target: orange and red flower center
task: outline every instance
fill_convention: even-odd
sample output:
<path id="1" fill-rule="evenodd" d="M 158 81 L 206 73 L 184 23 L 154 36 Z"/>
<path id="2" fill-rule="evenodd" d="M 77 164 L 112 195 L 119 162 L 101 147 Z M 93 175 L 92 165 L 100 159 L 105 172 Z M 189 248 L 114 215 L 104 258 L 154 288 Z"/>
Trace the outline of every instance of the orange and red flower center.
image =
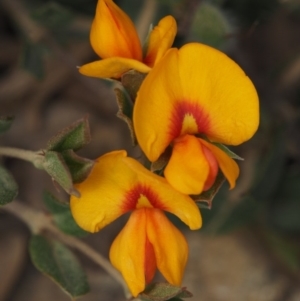
<path id="1" fill-rule="evenodd" d="M 137 184 L 137 185 L 126 193 L 124 201 L 121 203 L 124 205 L 122 205 L 124 212 L 142 208 L 155 208 L 163 210 L 167 210 L 166 209 L 156 192 L 152 190 L 149 186 L 141 184 Z"/>
<path id="2" fill-rule="evenodd" d="M 171 114 L 169 131 L 170 137 L 171 135 L 172 140 L 182 135 L 187 134 L 207 133 L 209 129 L 210 125 L 210 121 L 208 116 L 201 107 L 197 103 L 189 101 L 181 101 L 175 103 L 173 110 Z"/>

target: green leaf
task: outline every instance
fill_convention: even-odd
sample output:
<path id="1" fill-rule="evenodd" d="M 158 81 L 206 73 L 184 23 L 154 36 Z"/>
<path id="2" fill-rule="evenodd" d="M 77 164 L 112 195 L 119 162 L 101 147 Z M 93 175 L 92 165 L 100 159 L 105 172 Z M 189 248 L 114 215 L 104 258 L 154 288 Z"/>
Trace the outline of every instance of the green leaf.
<path id="1" fill-rule="evenodd" d="M 14 116 L 0 116 L 0 134 L 6 132 L 10 128 L 12 123 L 14 119 Z"/>
<path id="2" fill-rule="evenodd" d="M 200 4 L 196 12 L 191 26 L 190 35 L 189 39 L 198 41 L 216 48 L 222 48 L 226 41 L 228 35 L 232 32 L 231 27 L 229 22 L 224 13 L 216 6 L 212 4 L 204 2 Z"/>
<path id="3" fill-rule="evenodd" d="M 47 144 L 47 150 L 62 151 L 70 149 L 74 150 L 78 150 L 91 141 L 89 126 L 87 117 L 85 117 L 75 122 L 71 125 L 65 128 L 56 135 L 49 140 Z"/>
<path id="4" fill-rule="evenodd" d="M 161 301 L 172 300 L 176 300 L 176 298 L 187 298 L 192 296 L 192 294 L 185 289 L 187 288 L 183 288 L 172 285 L 168 283 L 154 283 L 147 286 L 144 292 L 139 295 L 140 299 L 144 301 Z"/>
<path id="5" fill-rule="evenodd" d="M 300 231 L 300 220 L 299 216 L 300 208 L 300 203 L 299 199 L 300 191 L 300 173 L 296 174 L 288 174 L 283 180 L 278 190 L 273 203 L 271 204 L 270 217 L 271 221 L 278 227 L 283 230 L 293 232 Z"/>
<path id="6" fill-rule="evenodd" d="M 247 196 L 239 201 L 239 203 L 232 205 L 235 207 L 230 208 L 229 212 L 223 222 L 220 224 L 217 232 L 220 234 L 228 233 L 239 228 L 247 226 L 255 221 L 257 216 L 257 213 L 259 209 L 259 204 L 251 197 Z"/>
<path id="7" fill-rule="evenodd" d="M 257 170 L 257 176 L 255 177 L 256 181 L 253 186 L 251 194 L 255 199 L 264 202 L 268 200 L 273 203 L 273 198 L 277 195 L 278 189 L 282 182 L 282 178 L 285 173 L 284 171 L 286 167 L 286 152 L 284 140 L 284 131 L 280 130 L 275 137 L 274 142 L 270 141 L 270 148 L 266 155 L 258 164 L 256 168 Z"/>
<path id="8" fill-rule="evenodd" d="M 20 63 L 22 68 L 24 69 L 33 75 L 38 79 L 42 79 L 43 78 L 45 74 L 44 61 L 44 56 L 46 52 L 46 48 L 43 44 L 37 43 L 33 44 L 31 41 L 25 40 L 24 40 Z"/>
<path id="9" fill-rule="evenodd" d="M 244 159 L 239 156 L 229 149 L 229 148 L 222 144 L 218 143 L 212 143 L 215 145 L 223 151 L 230 157 L 233 159 L 243 161 Z"/>
<path id="10" fill-rule="evenodd" d="M 94 161 L 81 157 L 74 153 L 73 150 L 66 150 L 61 153 L 63 157 L 66 164 L 67 165 L 72 177 L 73 183 L 79 183 L 83 181 L 87 178 L 91 171 L 94 165 Z"/>
<path id="11" fill-rule="evenodd" d="M 4 167 L 0 166 L 0 205 L 4 205 L 12 201 L 17 196 L 18 192 L 18 186 L 10 172 L 5 169 Z"/>
<path id="12" fill-rule="evenodd" d="M 90 290 L 87 282 L 86 276 L 79 262 L 72 252 L 65 246 L 59 242 L 55 241 L 49 241 L 44 237 L 39 235 L 35 235 L 31 237 L 29 245 L 29 251 L 31 259 L 36 268 L 54 281 L 68 294 L 73 298 L 81 296 L 85 294 Z"/>
<path id="13" fill-rule="evenodd" d="M 290 270 L 296 273 L 298 273 L 300 269 L 300 261 L 299 252 L 296 246 L 293 245 L 285 239 L 277 234 L 269 231 L 265 233 L 265 235 L 268 243 L 275 254 Z"/>
<path id="14" fill-rule="evenodd" d="M 55 225 L 63 232 L 67 234 L 75 236 L 80 237 L 86 236 L 88 233 L 79 227 L 76 223 L 71 213 L 69 204 L 64 203 L 59 201 L 56 197 L 49 192 L 45 191 L 43 195 L 43 199 L 47 208 L 52 214 Z"/>
<path id="15" fill-rule="evenodd" d="M 154 172 L 158 172 L 163 170 L 169 161 L 170 158 L 172 153 L 172 150 L 169 146 L 162 154 L 158 159 L 158 160 L 152 163 L 151 166 L 151 171 Z"/>
<path id="16" fill-rule="evenodd" d="M 218 192 L 221 187 L 225 181 L 225 178 L 223 174 L 219 171 L 217 175 L 216 179 L 214 183 L 210 189 L 201 193 L 200 195 L 195 195 L 191 196 L 196 203 L 198 203 L 199 208 L 200 207 L 203 207 L 209 209 L 213 208 L 212 207 L 212 202 L 215 196 Z"/>
<path id="17" fill-rule="evenodd" d="M 123 86 L 129 95 L 131 99 L 132 102 L 134 103 L 138 92 L 141 85 L 146 76 L 146 74 L 141 73 L 134 70 L 131 70 L 121 76 L 121 82 Z"/>
<path id="18" fill-rule="evenodd" d="M 131 136 L 133 144 L 136 145 L 136 139 L 134 131 L 132 119 L 133 105 L 126 91 L 117 88 L 114 89 L 116 95 L 118 107 L 119 109 L 117 113 L 117 117 L 118 117 L 124 121 L 125 121 L 129 129 Z"/>
<path id="19" fill-rule="evenodd" d="M 44 169 L 52 178 L 55 181 L 69 194 L 73 195 L 77 197 L 80 197 L 80 193 L 74 188 L 72 180 L 72 177 L 68 168 L 61 154 L 58 153 L 53 151 L 48 151 L 45 153 L 44 160 L 42 164 L 42 165 Z"/>
<path id="20" fill-rule="evenodd" d="M 70 24 L 73 19 L 73 16 L 70 10 L 68 10 L 61 5 L 57 3 L 53 2 L 49 2 L 38 7 L 40 8 L 35 9 L 31 15 L 33 19 L 37 21 L 47 28 L 55 30 L 55 29 L 59 29 L 61 30 Z"/>

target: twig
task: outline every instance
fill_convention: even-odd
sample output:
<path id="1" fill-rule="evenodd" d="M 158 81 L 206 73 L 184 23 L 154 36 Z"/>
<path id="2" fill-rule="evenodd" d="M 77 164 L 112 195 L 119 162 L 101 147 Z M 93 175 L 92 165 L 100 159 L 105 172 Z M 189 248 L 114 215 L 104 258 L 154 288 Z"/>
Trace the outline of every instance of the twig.
<path id="1" fill-rule="evenodd" d="M 20 159 L 31 162 L 32 163 L 35 165 L 36 165 L 40 162 L 41 156 L 42 155 L 37 152 L 26 150 L 16 148 L 8 147 L 0 147 L 0 155 L 17 158 Z"/>
<path id="2" fill-rule="evenodd" d="M 83 242 L 76 238 L 65 234 L 58 230 L 53 224 L 50 216 L 41 211 L 36 210 L 31 208 L 23 203 L 17 200 L 16 200 L 0 208 L 17 217 L 25 223 L 29 227 L 31 231 L 35 234 L 41 233 L 43 231 L 47 231 L 54 235 L 56 238 L 65 244 L 79 251 L 100 266 L 120 284 L 123 288 L 127 298 L 128 296 L 128 289 L 126 284 L 121 276 L 103 256 Z"/>

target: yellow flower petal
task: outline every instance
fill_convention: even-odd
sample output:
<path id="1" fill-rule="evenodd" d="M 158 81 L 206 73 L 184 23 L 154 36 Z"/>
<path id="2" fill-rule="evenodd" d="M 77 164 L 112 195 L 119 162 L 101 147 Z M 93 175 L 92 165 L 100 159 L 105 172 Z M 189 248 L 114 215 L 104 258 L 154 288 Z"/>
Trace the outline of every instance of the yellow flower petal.
<path id="1" fill-rule="evenodd" d="M 258 97 L 255 88 L 250 80 L 239 66 L 227 56 L 221 52 L 208 46 L 201 44 L 192 43 L 184 45 L 178 52 L 179 57 L 178 59 L 180 82 L 183 88 L 183 94 L 185 99 L 196 100 L 201 106 L 203 110 L 208 116 L 210 122 L 208 128 L 203 131 L 211 140 L 231 145 L 237 145 L 251 138 L 258 128 L 259 120 L 259 108 Z"/>
<path id="2" fill-rule="evenodd" d="M 145 256 L 146 252 L 145 248 L 146 244 L 146 227 L 147 219 L 146 212 L 143 208 L 132 212 L 128 221 L 125 226 L 118 235 L 111 246 L 109 256 L 113 266 L 120 271 L 128 286 L 133 296 L 135 297 L 145 289 Z"/>
<path id="3" fill-rule="evenodd" d="M 131 197 L 137 194 L 138 196 L 143 195 L 152 203 L 153 207 L 169 212 L 175 215 L 179 218 L 193 230 L 198 229 L 202 226 L 202 219 L 198 208 L 194 201 L 188 196 L 179 192 L 178 190 L 173 188 L 167 181 L 166 179 L 155 174 L 146 169 L 137 161 L 128 157 L 124 161 L 123 171 L 125 168 L 125 163 L 136 175 L 136 182 L 141 184 L 133 186 L 136 187 L 128 193 Z"/>
<path id="4" fill-rule="evenodd" d="M 195 125 L 184 128 L 184 121 L 188 115 L 195 120 L 198 133 L 204 133 L 213 141 L 235 145 L 242 143 L 251 137 L 257 129 L 259 120 L 259 109 L 257 93 L 251 81 L 237 64 L 221 52 L 205 45 L 194 43 L 184 45 L 180 50 L 170 49 L 166 54 L 150 72 L 142 84 L 136 100 L 133 118 L 137 139 L 142 149 L 151 161 L 155 161 L 170 143 L 174 139 L 182 134 L 195 134 Z"/>
<path id="5" fill-rule="evenodd" d="M 128 183 L 134 176 L 125 172 L 121 174 L 120 169 L 122 167 L 121 158 L 126 156 L 126 152 L 124 151 L 109 153 L 97 159 L 91 172 L 87 179 L 81 183 L 75 185 L 76 189 L 81 192 L 81 197 L 77 198 L 71 195 L 70 203 L 72 214 L 77 224 L 87 231 L 92 232 L 96 232 L 100 230 L 108 224 L 113 221 L 125 212 L 121 203 L 128 188 Z M 117 163 L 114 165 L 114 161 Z"/>
<path id="6" fill-rule="evenodd" d="M 120 78 L 122 74 L 132 69 L 133 69 L 142 73 L 146 73 L 150 71 L 150 67 L 136 60 L 119 57 L 112 57 L 114 58 L 109 58 L 97 61 L 90 63 L 84 65 L 79 68 L 79 72 L 84 75 L 93 77 L 104 78 Z"/>
<path id="7" fill-rule="evenodd" d="M 143 82 L 138 93 L 134 108 L 133 119 L 135 131 L 139 144 L 151 162 L 156 161 L 169 144 L 175 138 L 173 134 L 170 130 L 171 125 L 170 116 L 177 99 L 176 95 L 180 94 L 181 88 L 179 81 L 177 54 L 177 49 L 170 49 L 163 58 L 149 73 Z"/>
<path id="8" fill-rule="evenodd" d="M 168 164 L 165 169 L 164 174 L 167 180 L 174 188 L 183 193 L 188 194 L 199 194 L 202 192 L 210 171 L 209 164 L 203 152 L 201 144 L 199 140 L 195 136 L 189 135 L 184 135 L 183 137 L 176 139 L 173 148 L 172 155 Z"/>
<path id="9" fill-rule="evenodd" d="M 127 211 L 134 210 L 138 206 L 140 198 L 145 197 L 153 207 L 168 211 L 176 215 L 192 229 L 197 229 L 201 227 L 202 222 L 199 210 L 194 202 L 189 196 L 182 194 L 171 187 L 165 179 L 150 172 L 134 159 L 127 157 L 126 151 L 115 151 L 98 158 L 89 177 L 83 182 L 74 186 L 81 192 L 81 198 L 71 197 L 71 208 L 74 218 L 79 225 L 87 231 L 94 232 L 98 231 Z M 145 201 L 141 203 L 148 204 Z"/>
<path id="10" fill-rule="evenodd" d="M 212 152 L 216 159 L 219 165 L 219 166 L 230 185 L 230 189 L 232 189 L 235 187 L 236 179 L 238 178 L 239 174 L 239 168 L 236 162 L 226 154 L 226 153 L 216 146 L 202 139 L 198 139 L 202 141 L 200 142 L 203 144 Z"/>
<path id="11" fill-rule="evenodd" d="M 166 52 L 172 45 L 177 32 L 177 27 L 175 19 L 171 16 L 167 16 L 160 20 L 159 24 L 151 31 L 150 35 L 146 54 L 144 59 L 144 63 L 151 67 L 153 67 L 163 56 Z"/>
<path id="12" fill-rule="evenodd" d="M 188 248 L 186 240 L 179 230 L 167 219 L 163 212 L 159 210 L 149 209 L 146 227 L 147 227 L 147 235 L 154 248 L 157 266 L 159 270 L 169 283 L 179 286 L 181 284 L 182 278 L 188 255 Z"/>
<path id="13" fill-rule="evenodd" d="M 99 0 L 96 9 L 96 15 L 92 24 L 90 35 L 90 39 L 92 46 L 95 51 L 101 58 L 118 57 L 131 58 L 142 62 L 142 48 L 134 25 L 128 16 L 111 0 Z"/>

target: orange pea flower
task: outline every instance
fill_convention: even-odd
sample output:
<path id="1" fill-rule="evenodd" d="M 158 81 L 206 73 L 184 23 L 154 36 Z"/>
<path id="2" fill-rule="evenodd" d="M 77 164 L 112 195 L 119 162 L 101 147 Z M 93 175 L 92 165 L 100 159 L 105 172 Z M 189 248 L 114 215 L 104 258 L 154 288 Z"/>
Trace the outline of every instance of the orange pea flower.
<path id="1" fill-rule="evenodd" d="M 191 198 L 178 192 L 169 185 L 165 179 L 150 172 L 134 159 L 127 157 L 125 151 L 115 151 L 98 158 L 89 177 L 83 182 L 75 186 L 81 193 L 81 198 L 71 197 L 71 210 L 75 220 L 85 230 L 91 232 L 97 232 L 126 212 L 132 212 L 127 223 L 112 244 L 110 251 L 110 259 L 114 267 L 121 272 L 133 296 L 136 296 L 145 289 L 145 285 L 151 281 L 157 268 L 172 285 L 180 285 L 187 259 L 188 247 L 185 238 L 177 228 L 168 220 L 163 211 L 167 211 L 176 215 L 192 229 L 199 229 L 202 223 L 199 210 Z"/>
<path id="2" fill-rule="evenodd" d="M 136 136 L 142 149 L 151 162 L 156 161 L 168 146 L 172 146 L 172 155 L 164 171 L 165 177 L 172 186 L 179 191 L 186 194 L 199 194 L 211 187 L 220 168 L 232 188 L 234 187 L 239 173 L 238 164 L 223 151 L 211 142 L 215 142 L 231 145 L 237 145 L 251 138 L 258 128 L 259 120 L 259 107 L 257 93 L 252 83 L 239 66 L 224 54 L 217 50 L 205 45 L 191 42 L 180 49 L 170 49 L 163 58 L 151 71 L 147 76 L 141 86 L 135 104 L 133 118 Z M 206 137 L 209 141 L 202 139 Z"/>
<path id="3" fill-rule="evenodd" d="M 133 23 L 125 12 L 120 9 L 112 0 L 99 0 L 97 5 L 95 17 L 91 27 L 90 38 L 91 44 L 94 50 L 102 59 L 82 66 L 79 70 L 80 73 L 89 76 L 103 78 L 118 78 L 124 73 L 132 69 L 144 73 L 149 72 L 153 66 L 158 62 L 165 53 L 172 45 L 177 31 L 176 20 L 171 16 L 164 17 L 152 31 L 149 38 L 147 49 L 145 55 L 143 55 L 143 50 L 135 28 Z"/>

